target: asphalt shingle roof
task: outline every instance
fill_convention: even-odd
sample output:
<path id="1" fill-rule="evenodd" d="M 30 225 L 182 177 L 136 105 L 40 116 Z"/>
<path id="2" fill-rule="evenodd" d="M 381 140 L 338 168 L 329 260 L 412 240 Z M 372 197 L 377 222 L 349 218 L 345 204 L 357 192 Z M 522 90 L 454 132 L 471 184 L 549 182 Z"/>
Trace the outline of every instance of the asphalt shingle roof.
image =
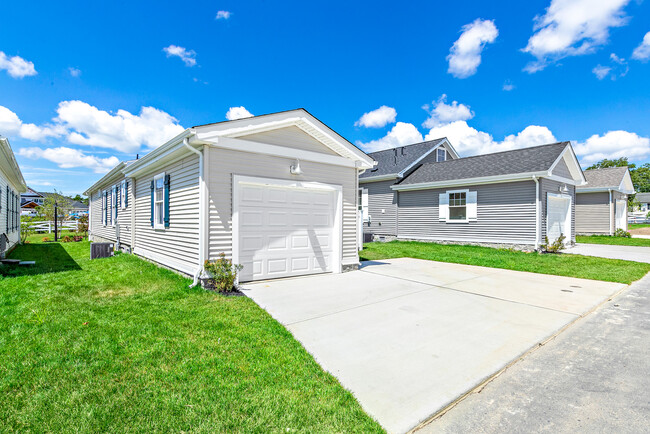
<path id="1" fill-rule="evenodd" d="M 635 197 L 636 201 L 637 201 L 640 203 L 650 203 L 650 192 L 646 193 L 637 193 Z"/>
<path id="2" fill-rule="evenodd" d="M 577 187 L 578 189 L 595 188 L 618 188 L 620 185 L 627 171 L 627 167 L 614 167 L 610 168 L 592 169 L 583 172 L 587 181 L 586 185 Z"/>
<path id="3" fill-rule="evenodd" d="M 360 179 L 378 176 L 391 175 L 396 175 L 409 166 L 418 159 L 425 153 L 446 139 L 440 138 L 434 140 L 418 143 L 396 148 L 371 153 L 367 154 L 379 163 L 373 170 L 368 170 L 361 175 Z"/>
<path id="4" fill-rule="evenodd" d="M 448 181 L 471 178 L 506 175 L 522 173 L 548 171 L 570 142 L 559 142 L 556 143 L 527 148 L 449 160 L 442 162 L 424 164 L 417 169 L 400 183 L 402 185 Z"/>

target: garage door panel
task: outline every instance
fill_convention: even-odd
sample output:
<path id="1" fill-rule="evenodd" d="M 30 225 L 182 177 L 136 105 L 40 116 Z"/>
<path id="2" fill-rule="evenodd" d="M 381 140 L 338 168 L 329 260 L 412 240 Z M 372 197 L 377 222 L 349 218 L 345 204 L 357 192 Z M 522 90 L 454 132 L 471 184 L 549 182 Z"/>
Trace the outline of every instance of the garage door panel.
<path id="1" fill-rule="evenodd" d="M 240 195 L 239 208 L 240 217 L 239 226 L 240 251 L 238 260 L 244 267 L 240 275 L 243 281 L 308 274 L 333 271 L 334 226 L 336 205 L 336 192 L 303 188 L 288 188 L 265 185 L 255 186 L 241 186 L 244 194 Z"/>

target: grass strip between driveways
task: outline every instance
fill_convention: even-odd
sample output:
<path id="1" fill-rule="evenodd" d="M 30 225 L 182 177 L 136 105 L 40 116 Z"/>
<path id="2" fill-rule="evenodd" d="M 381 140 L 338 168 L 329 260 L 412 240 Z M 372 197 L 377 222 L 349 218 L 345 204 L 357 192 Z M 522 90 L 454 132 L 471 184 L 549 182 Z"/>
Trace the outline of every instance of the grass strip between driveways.
<path id="1" fill-rule="evenodd" d="M 602 235 L 593 235 L 589 236 L 576 236 L 576 243 L 593 244 L 616 245 L 631 246 L 646 247 L 650 247 L 650 239 L 640 238 L 632 238 L 618 237 Z"/>
<path id="2" fill-rule="evenodd" d="M 650 271 L 650 264 L 577 255 L 547 254 L 529 253 L 507 249 L 498 249 L 480 246 L 448 245 L 427 242 L 405 241 L 393 241 L 385 243 L 378 242 L 365 244 L 360 256 L 362 260 L 376 260 L 405 257 L 513 270 L 614 282 L 626 283 L 628 284 L 641 278 Z"/>
<path id="3" fill-rule="evenodd" d="M 366 414 L 352 395 L 343 388 L 334 377 L 325 372 L 284 327 L 246 297 L 226 297 L 187 286 L 192 281 L 130 255 L 122 254 L 107 259 L 89 260 L 89 243 L 33 243 L 15 248 L 10 257 L 37 261 L 36 267 L 16 269 L 0 278 L 0 432 L 382 432 L 381 427 Z"/>

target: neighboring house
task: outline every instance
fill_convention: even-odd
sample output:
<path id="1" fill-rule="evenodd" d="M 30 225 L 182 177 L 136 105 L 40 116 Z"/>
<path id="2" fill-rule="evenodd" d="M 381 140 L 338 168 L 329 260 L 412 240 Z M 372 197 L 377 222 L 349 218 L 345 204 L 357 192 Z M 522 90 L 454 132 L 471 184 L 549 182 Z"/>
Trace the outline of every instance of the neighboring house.
<path id="1" fill-rule="evenodd" d="M 364 233 L 369 233 L 379 237 L 397 235 L 397 192 L 390 187 L 403 179 L 424 163 L 444 161 L 460 157 L 446 138 L 438 139 L 410 145 L 367 154 L 378 163 L 376 167 L 363 173 L 359 178 L 361 205 Z"/>
<path id="2" fill-rule="evenodd" d="M 36 216 L 38 213 L 37 208 L 43 205 L 45 198 L 42 194 L 31 188 L 27 187 L 27 191 L 21 194 L 21 215 L 26 216 Z"/>
<path id="3" fill-rule="evenodd" d="M 397 237 L 401 239 L 444 241 L 468 243 L 517 245 L 526 248 L 538 248 L 547 235 L 551 242 L 563 234 L 569 243 L 575 242 L 575 186 L 585 182 L 579 163 L 569 142 L 552 144 L 471 157 L 449 159 L 445 161 L 424 163 L 389 188 L 397 193 Z"/>
<path id="4" fill-rule="evenodd" d="M 614 167 L 612 168 L 594 169 L 584 171 L 587 183 L 578 187 L 576 202 L 576 230 L 578 234 L 601 234 L 612 235 L 616 229 L 627 230 L 627 196 L 635 193 L 628 167 Z"/>
<path id="5" fill-rule="evenodd" d="M 650 193 L 637 193 L 635 197 L 636 202 L 640 205 L 638 205 L 638 210 L 645 213 L 650 211 Z"/>
<path id="6" fill-rule="evenodd" d="M 20 219 L 21 214 L 20 209 L 20 196 L 22 192 L 26 191 L 26 184 L 9 143 L 6 138 L 0 137 L 0 257 L 4 257 L 20 240 L 20 228 L 21 224 Z"/>
<path id="7" fill-rule="evenodd" d="M 303 109 L 192 127 L 138 160 L 121 163 L 86 191 L 90 199 L 90 238 L 94 241 L 110 241 L 138 255 L 199 279 L 205 259 L 216 259 L 222 253 L 244 266 L 239 279 L 245 281 L 356 269 L 359 263 L 358 252 L 357 197 L 359 172 L 373 167 L 375 161 Z"/>

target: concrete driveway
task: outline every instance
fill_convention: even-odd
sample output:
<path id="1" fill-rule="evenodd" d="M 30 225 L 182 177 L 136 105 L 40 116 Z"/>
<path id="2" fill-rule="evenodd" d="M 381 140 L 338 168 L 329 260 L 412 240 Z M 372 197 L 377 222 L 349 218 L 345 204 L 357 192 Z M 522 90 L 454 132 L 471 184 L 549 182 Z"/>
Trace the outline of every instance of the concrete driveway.
<path id="1" fill-rule="evenodd" d="M 578 243 L 574 247 L 562 251 L 563 253 L 584 255 L 587 256 L 593 256 L 614 259 L 619 259 L 631 261 L 650 263 L 650 247 L 630 246 L 613 245 L 593 244 L 582 244 Z"/>
<path id="2" fill-rule="evenodd" d="M 601 303 L 626 285 L 579 279 L 412 259 L 397 259 L 365 263 L 360 271 L 341 274 L 330 274 L 246 284 L 244 292 L 280 322 L 284 324 L 325 369 L 337 377 L 344 387 L 352 392 L 367 412 L 374 417 L 390 432 L 406 432 L 431 417 L 535 346 Z"/>

